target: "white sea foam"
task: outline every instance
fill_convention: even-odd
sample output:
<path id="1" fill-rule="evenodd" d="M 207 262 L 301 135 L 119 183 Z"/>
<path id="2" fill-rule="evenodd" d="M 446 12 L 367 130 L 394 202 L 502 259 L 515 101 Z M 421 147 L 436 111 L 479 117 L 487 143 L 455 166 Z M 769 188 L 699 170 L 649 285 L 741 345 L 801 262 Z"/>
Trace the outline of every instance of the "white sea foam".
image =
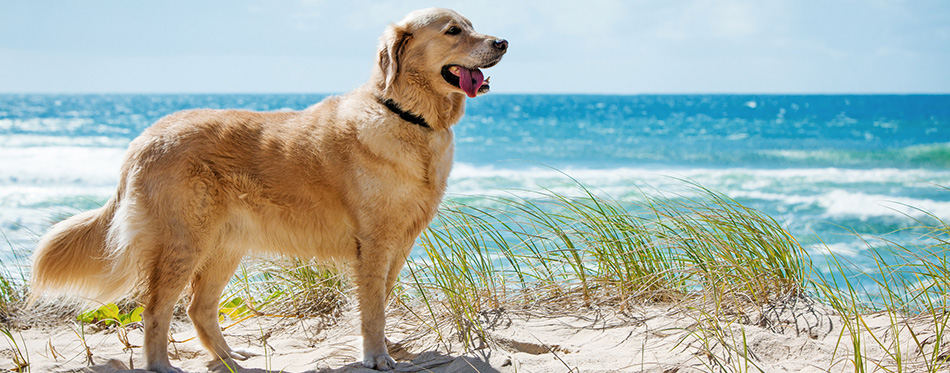
<path id="1" fill-rule="evenodd" d="M 653 195 L 664 193 L 675 193 L 686 189 L 682 183 L 660 190 L 651 186 L 661 184 L 670 184 L 674 179 L 661 171 L 642 168 L 624 168 L 598 169 L 569 167 L 562 169 L 555 169 L 539 166 L 534 166 L 522 169 L 516 168 L 505 168 L 490 166 L 476 166 L 464 163 L 457 163 L 454 167 L 450 177 L 448 194 L 452 195 L 471 196 L 483 195 L 494 196 L 509 196 L 536 197 L 537 193 L 550 191 L 565 196 L 584 196 L 589 192 L 599 196 L 615 198 L 635 198 L 644 194 Z"/>
<path id="2" fill-rule="evenodd" d="M 74 137 L 62 136 L 32 135 L 0 135 L 0 143 L 7 147 L 38 147 L 61 146 L 98 147 L 109 147 L 126 148 L 132 139 L 121 137 L 99 136 L 78 136 Z"/>
<path id="3" fill-rule="evenodd" d="M 556 169 L 539 166 L 524 168 L 504 168 L 492 166 L 477 166 L 465 163 L 456 163 L 453 168 L 451 176 L 454 180 L 476 179 L 491 180 L 508 180 L 516 182 L 528 182 L 548 180 L 566 180 L 570 177 L 582 182 L 587 181 L 595 181 L 611 183 L 620 182 L 632 182 L 634 177 L 655 173 L 647 169 L 627 168 L 599 169 L 577 168 L 570 167 L 562 169 Z"/>
<path id="4" fill-rule="evenodd" d="M 941 170 L 884 168 L 868 169 L 810 168 L 772 169 L 732 168 L 719 169 L 711 168 L 638 168 L 626 167 L 603 169 L 570 167 L 559 169 L 538 166 L 523 168 L 524 163 L 512 162 L 512 168 L 489 166 L 477 166 L 465 163 L 457 163 L 452 170 L 452 178 L 457 180 L 477 178 L 484 179 L 503 179 L 522 182 L 549 179 L 564 179 L 566 175 L 582 181 L 623 182 L 631 182 L 670 181 L 677 179 L 693 180 L 705 186 L 707 181 L 711 184 L 721 184 L 721 180 L 743 179 L 748 181 L 747 187 L 752 188 L 768 186 L 772 184 L 792 182 L 813 184 L 822 183 L 877 183 L 894 182 L 927 184 L 925 183 L 950 184 L 950 171 Z"/>
<path id="5" fill-rule="evenodd" d="M 809 253 L 826 255 L 829 254 L 851 258 L 855 258 L 868 249 L 867 245 L 861 241 L 856 241 L 854 242 L 845 242 L 829 244 L 819 244 L 811 245 L 805 248 Z"/>
<path id="6" fill-rule="evenodd" d="M 860 169 L 822 168 L 757 169 L 743 168 L 731 168 L 727 169 L 694 169 L 679 171 L 672 171 L 697 180 L 702 177 L 711 178 L 725 178 L 739 176 L 747 176 L 758 182 L 764 182 L 785 183 L 789 182 L 817 184 L 822 183 L 889 183 L 893 182 L 908 183 L 950 183 L 950 171 L 926 169 L 909 169 L 887 168 Z"/>
<path id="7" fill-rule="evenodd" d="M 85 118 L 28 118 L 24 119 L 0 119 L 0 131 L 7 131 L 14 129 L 21 131 L 34 132 L 45 132 L 74 131 L 84 126 L 88 126 L 94 123 L 91 119 Z"/>
<path id="8" fill-rule="evenodd" d="M 47 147 L 20 147 L 0 148 L 0 185 L 12 185 L 25 186 L 30 185 L 63 186 L 73 185 L 88 186 L 115 185 L 118 179 L 118 172 L 125 150 L 121 148 L 111 148 L 64 146 L 49 146 Z"/>
<path id="9" fill-rule="evenodd" d="M 950 202 L 925 199 L 889 196 L 850 192 L 842 190 L 834 190 L 819 197 L 819 203 L 825 210 L 827 215 L 832 216 L 850 215 L 864 218 L 874 216 L 912 217 L 917 218 L 932 214 L 941 218 L 950 218 Z"/>
<path id="10" fill-rule="evenodd" d="M 683 180 L 693 181 L 711 190 L 721 192 L 732 198 L 768 201 L 784 206 L 786 211 L 797 206 L 813 207 L 822 211 L 819 218 L 854 217 L 860 218 L 881 217 L 920 217 L 930 213 L 939 217 L 950 217 L 950 201 L 885 194 L 879 192 L 903 188 L 937 188 L 933 185 L 950 185 L 950 171 L 937 170 L 865 169 L 818 168 L 812 169 L 671 169 L 615 168 L 610 169 L 568 168 L 557 170 L 541 167 L 529 167 L 524 169 L 478 166 L 462 163 L 456 165 L 451 176 L 449 192 L 456 195 L 529 195 L 543 188 L 568 195 L 581 195 L 585 194 L 568 177 L 573 178 L 596 193 L 619 198 L 634 195 L 678 195 L 691 189 Z M 874 193 L 864 191 L 873 187 L 878 192 Z"/>
<path id="11" fill-rule="evenodd" d="M 873 217 L 905 217 L 920 218 L 931 215 L 943 219 L 950 218 L 950 202 L 921 198 L 915 198 L 865 193 L 840 189 L 834 189 L 824 193 L 813 195 L 802 195 L 764 192 L 765 191 L 734 191 L 726 193 L 735 198 L 774 201 L 788 206 L 797 205 L 810 205 L 824 210 L 822 216 L 826 218 L 845 217 L 856 217 L 862 219 Z"/>
<path id="12" fill-rule="evenodd" d="M 15 147 L 0 147 L 0 227 L 13 248 L 32 249 L 38 235 L 45 231 L 57 216 L 73 214 L 79 212 L 75 206 L 86 208 L 94 201 L 104 200 L 114 193 L 119 167 L 125 150 L 121 148 L 79 147 L 73 146 Z M 9 254 L 4 249 L 3 254 Z"/>

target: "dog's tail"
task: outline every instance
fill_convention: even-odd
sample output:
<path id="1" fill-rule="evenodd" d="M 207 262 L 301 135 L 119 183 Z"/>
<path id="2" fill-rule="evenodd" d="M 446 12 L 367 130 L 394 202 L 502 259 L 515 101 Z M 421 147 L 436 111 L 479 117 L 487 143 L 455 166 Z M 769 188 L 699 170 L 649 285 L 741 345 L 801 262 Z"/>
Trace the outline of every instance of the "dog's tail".
<path id="1" fill-rule="evenodd" d="M 41 294 L 57 294 L 83 298 L 102 302 L 112 300 L 125 294 L 135 280 L 131 275 L 127 263 L 117 263 L 123 261 L 110 246 L 109 234 L 110 226 L 115 215 L 119 198 L 118 194 L 100 208 L 78 214 L 56 224 L 42 237 L 32 257 L 32 275 L 29 302 L 33 303 Z"/>

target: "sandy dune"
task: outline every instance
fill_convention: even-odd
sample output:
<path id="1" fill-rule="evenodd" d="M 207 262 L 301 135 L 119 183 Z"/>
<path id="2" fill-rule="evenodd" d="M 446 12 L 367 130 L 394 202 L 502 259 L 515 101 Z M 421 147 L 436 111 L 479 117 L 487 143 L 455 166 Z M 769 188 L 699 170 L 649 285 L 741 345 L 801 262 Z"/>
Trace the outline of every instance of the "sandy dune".
<path id="1" fill-rule="evenodd" d="M 720 370 L 781 372 L 822 371 L 854 372 L 851 337 L 840 317 L 825 307 L 805 299 L 799 299 L 739 316 L 713 318 L 689 306 L 652 304 L 631 306 L 621 313 L 612 308 L 562 307 L 561 311 L 546 309 L 484 312 L 480 323 L 489 342 L 479 341 L 467 353 L 447 318 L 440 319 L 441 330 L 431 329 L 432 319 L 424 320 L 403 308 L 392 308 L 389 325 L 392 355 L 399 361 L 397 372 L 684 372 Z M 360 342 L 357 311 L 348 309 L 338 321 L 259 316 L 250 318 L 227 327 L 225 333 L 232 347 L 254 351 L 259 355 L 229 366 L 235 371 L 254 372 L 374 372 L 359 366 Z M 141 328 L 98 330 L 88 326 L 82 334 L 76 325 L 61 324 L 55 327 L 34 327 L 14 334 L 21 350 L 27 352 L 31 371 L 108 372 L 145 372 L 131 368 L 144 366 L 141 351 Z M 178 321 L 173 327 L 174 342 L 170 348 L 173 363 L 188 371 L 229 372 L 228 365 L 210 361 L 187 321 Z M 888 314 L 865 315 L 865 321 L 879 343 L 865 332 L 863 346 L 869 367 L 893 365 L 897 348 Z M 924 363 L 911 335 L 924 342 L 933 335 L 933 325 L 924 319 L 904 322 L 898 336 L 905 369 Z M 12 364 L 13 349 L 2 350 L 4 368 Z"/>

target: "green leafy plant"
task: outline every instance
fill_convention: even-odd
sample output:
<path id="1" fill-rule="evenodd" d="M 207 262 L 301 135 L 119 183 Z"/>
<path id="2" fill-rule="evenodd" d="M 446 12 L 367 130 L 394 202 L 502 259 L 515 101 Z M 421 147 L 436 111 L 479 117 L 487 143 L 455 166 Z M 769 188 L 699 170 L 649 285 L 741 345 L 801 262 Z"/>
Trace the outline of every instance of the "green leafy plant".
<path id="1" fill-rule="evenodd" d="M 122 313 L 119 308 L 115 303 L 110 303 L 96 309 L 84 312 L 80 314 L 77 318 L 80 322 L 91 324 L 100 324 L 108 326 L 116 325 L 123 326 L 136 322 L 142 321 L 142 317 L 143 307 L 136 307 L 130 312 Z"/>
<path id="2" fill-rule="evenodd" d="M 222 302 L 219 307 L 219 320 L 223 322 L 227 318 L 235 320 L 253 313 L 253 310 L 248 305 L 242 297 L 235 297 L 227 301 Z"/>

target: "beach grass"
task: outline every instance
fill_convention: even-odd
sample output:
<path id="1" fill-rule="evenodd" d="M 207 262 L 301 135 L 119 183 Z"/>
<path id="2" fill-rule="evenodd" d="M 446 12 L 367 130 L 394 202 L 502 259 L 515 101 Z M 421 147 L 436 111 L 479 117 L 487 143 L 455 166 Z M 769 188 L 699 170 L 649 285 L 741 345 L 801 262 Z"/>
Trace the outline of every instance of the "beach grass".
<path id="1" fill-rule="evenodd" d="M 222 297 L 221 316 L 235 320 L 248 316 L 273 315 L 287 317 L 332 317 L 338 315 L 347 300 L 348 287 L 345 274 L 334 266 L 317 261 L 291 258 L 278 258 L 258 261 L 241 265 Z"/>
<path id="2" fill-rule="evenodd" d="M 667 304 L 692 311 L 696 326 L 688 330 L 681 344 L 698 345 L 706 353 L 696 356 L 708 370 L 735 372 L 763 371 L 750 349 L 746 331 L 754 327 L 778 328 L 766 314 L 777 308 L 800 303 L 811 310 L 823 305 L 842 321 L 835 356 L 828 363 L 829 369 L 863 371 L 946 371 L 950 357 L 948 294 L 950 287 L 950 224 L 924 210 L 912 228 L 921 238 L 916 242 L 895 242 L 883 237 L 864 237 L 878 266 L 857 276 L 832 276 L 816 267 L 809 252 L 775 218 L 687 180 L 680 180 L 686 191 L 670 195 L 653 190 L 622 202 L 575 182 L 571 192 L 513 191 L 510 195 L 477 197 L 478 204 L 460 202 L 476 198 L 448 198 L 432 225 L 418 240 L 417 254 L 409 259 L 393 298 L 451 350 L 476 350 L 493 344 L 486 316 L 508 310 L 539 309 L 554 313 L 608 308 L 621 312 L 646 304 Z M 291 318 L 321 317 L 332 323 L 353 296 L 344 271 L 303 259 L 260 260 L 241 267 L 222 297 L 221 317 L 223 325 L 262 315 Z M 16 310 L 24 292 L 24 274 L 0 273 L 0 310 Z M 854 273 L 854 265 L 830 252 L 831 273 Z M 16 348 L 13 364 L 20 366 L 29 354 Z M 3 333 L 16 346 L 12 324 L 4 324 Z"/>
<path id="3" fill-rule="evenodd" d="M 813 283 L 819 297 L 837 311 L 845 322 L 842 337 L 848 337 L 852 347 L 851 362 L 857 371 L 914 371 L 936 372 L 947 370 L 950 354 L 950 339 L 945 332 L 950 316 L 948 298 L 950 271 L 948 256 L 950 252 L 950 226 L 944 220 L 928 211 L 917 209 L 923 217 L 906 216 L 918 224 L 907 229 L 915 231 L 920 238 L 915 243 L 898 242 L 882 237 L 869 237 L 866 243 L 877 267 L 861 275 L 867 284 L 859 287 L 851 280 L 842 281 L 832 276 L 816 276 Z M 887 330 L 875 333 L 867 320 L 875 316 L 888 318 Z M 840 258 L 833 257 L 834 268 L 843 271 L 850 266 Z M 885 351 L 883 358 L 868 357 L 867 351 L 872 349 Z M 908 356 L 918 357 L 908 362 Z"/>
<path id="4" fill-rule="evenodd" d="M 425 255 L 409 262 L 410 287 L 429 310 L 433 299 L 457 320 L 459 333 L 469 342 L 477 338 L 470 337 L 479 314 L 503 306 L 527 306 L 543 299 L 570 299 L 586 307 L 596 304 L 609 304 L 627 308 L 636 302 L 689 302 L 714 309 L 719 314 L 740 314 L 749 307 L 756 307 L 804 290 L 810 265 L 807 254 L 792 236 L 773 219 L 724 196 L 691 184 L 691 189 L 698 194 L 690 197 L 644 197 L 631 207 L 599 195 L 578 184 L 577 194 L 569 196 L 548 191 L 533 193 L 526 197 L 490 198 L 490 208 L 447 202 L 433 226 L 419 239 Z"/>
<path id="5" fill-rule="evenodd" d="M 814 266 L 809 253 L 777 220 L 725 196 L 685 180 L 689 192 L 671 196 L 656 193 L 622 203 L 579 185 L 570 196 L 550 191 L 520 193 L 518 197 L 487 197 L 477 206 L 446 202 L 434 225 L 419 240 L 425 255 L 409 262 L 406 290 L 424 305 L 429 323 L 446 322 L 445 313 L 455 333 L 445 343 L 459 342 L 467 349 L 491 343 L 483 328 L 485 315 L 500 309 L 539 307 L 545 303 L 571 309 L 598 307 L 630 308 L 646 302 L 674 303 L 696 311 L 697 325 L 688 335 L 709 347 L 703 365 L 715 371 L 761 371 L 747 345 L 746 328 L 770 323 L 762 314 L 771 309 L 808 298 L 830 307 L 844 325 L 838 340 L 842 347 L 828 363 L 830 367 L 869 371 L 942 371 L 950 357 L 950 339 L 946 337 L 948 281 L 949 226 L 932 213 L 917 219 L 921 242 L 912 245 L 877 236 L 866 241 L 878 267 L 857 276 L 826 276 Z M 829 250 L 835 273 L 855 273 L 855 267 Z M 886 317 L 886 328 L 869 322 L 868 317 Z"/>
<path id="6" fill-rule="evenodd" d="M 23 337 L 17 333 L 14 320 L 22 310 L 27 291 L 26 282 L 27 276 L 22 270 L 18 271 L 13 270 L 0 259 L 0 331 L 9 349 L 8 356 L 12 364 L 11 370 L 16 372 L 27 371 L 30 366 L 30 353 L 23 342 Z M 13 257 L 22 261 L 25 257 L 22 248 L 15 247 L 4 232 L 0 229 L 0 235 L 5 243 L 9 252 L 13 253 Z"/>
<path id="7" fill-rule="evenodd" d="M 14 267 L 22 270 L 15 270 L 8 266 L 0 259 L 0 324 L 8 320 L 12 313 L 16 312 L 17 308 L 25 298 L 26 290 L 25 284 L 27 277 L 26 273 L 21 269 L 24 267 Z M 17 247 L 13 244 L 2 230 L 0 230 L 0 237 L 4 241 L 8 251 L 13 254 L 14 258 L 22 262 L 25 258 L 23 249 Z"/>

